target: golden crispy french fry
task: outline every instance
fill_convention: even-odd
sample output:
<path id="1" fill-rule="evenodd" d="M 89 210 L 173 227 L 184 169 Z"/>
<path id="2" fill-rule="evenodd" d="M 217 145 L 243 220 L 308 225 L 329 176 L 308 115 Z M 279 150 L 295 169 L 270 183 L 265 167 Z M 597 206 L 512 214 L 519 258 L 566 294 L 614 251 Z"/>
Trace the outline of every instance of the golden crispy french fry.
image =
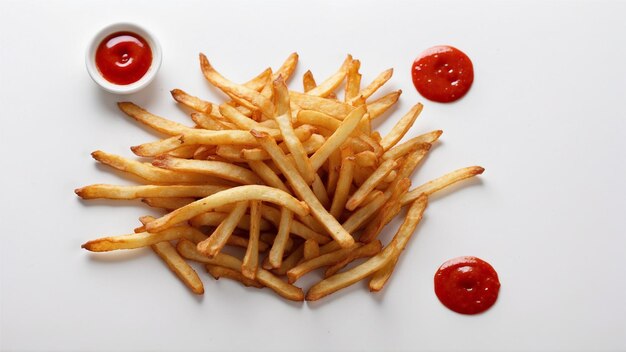
<path id="1" fill-rule="evenodd" d="M 368 243 L 360 247 L 349 253 L 347 257 L 340 261 L 327 268 L 324 274 L 324 277 L 329 277 L 333 275 L 346 266 L 350 263 L 357 259 L 369 257 L 373 256 L 379 253 L 382 249 L 382 244 L 379 240 L 372 242 Z"/>
<path id="2" fill-rule="evenodd" d="M 377 156 L 381 156 L 384 152 L 383 148 L 377 140 L 365 134 L 361 134 L 357 137 L 361 140 L 366 143 Z"/>
<path id="3" fill-rule="evenodd" d="M 276 268 L 280 267 L 285 249 L 286 243 L 289 238 L 289 236 L 292 220 L 293 222 L 293 213 L 286 208 L 282 208 L 280 215 L 280 221 L 278 227 L 278 231 L 276 237 L 270 250 L 269 257 L 269 262 L 272 268 Z"/>
<path id="4" fill-rule="evenodd" d="M 259 132 L 252 130 L 251 133 L 272 158 L 283 174 L 291 185 L 293 190 L 309 207 L 312 214 L 325 228 L 332 237 L 343 246 L 348 247 L 355 241 L 350 234 L 344 230 L 337 220 L 329 214 L 319 201 L 303 179 L 287 159 L 272 137 L 265 133 Z M 296 214 L 303 216 L 307 214 Z"/>
<path id="5" fill-rule="evenodd" d="M 317 257 L 320 255 L 319 248 L 319 244 L 316 242 L 312 240 L 306 240 L 304 244 L 304 250 L 303 255 L 305 260 L 309 260 Z"/>
<path id="6" fill-rule="evenodd" d="M 287 193 L 292 194 L 283 182 L 269 166 L 262 161 L 252 161 L 248 161 L 248 164 L 253 171 L 263 180 L 263 182 L 269 186 L 279 189 Z"/>
<path id="7" fill-rule="evenodd" d="M 137 156 L 152 157 L 165 153 L 187 145 L 220 145 L 224 144 L 239 145 L 256 145 L 255 141 L 249 137 L 249 132 L 238 130 L 229 130 L 217 131 L 198 129 L 191 129 L 181 135 L 175 136 L 165 139 L 153 142 L 146 143 L 136 146 L 130 148 Z"/>
<path id="8" fill-rule="evenodd" d="M 209 226 L 216 227 L 224 221 L 229 214 L 224 212 L 211 211 L 196 216 L 189 221 L 192 226 L 198 228 L 204 226 Z M 251 230 L 251 215 L 244 214 L 241 219 L 237 226 L 239 228 L 245 230 Z M 261 231 L 267 231 L 273 228 L 272 224 L 267 221 L 268 220 L 261 219 L 259 225 Z"/>
<path id="9" fill-rule="evenodd" d="M 317 86 L 317 83 L 316 83 L 312 73 L 310 70 L 307 70 L 303 76 L 303 88 L 305 93 L 309 91 Z"/>
<path id="10" fill-rule="evenodd" d="M 285 143 L 295 162 L 296 167 L 307 184 L 313 183 L 315 171 L 312 167 L 308 157 L 300 141 L 296 136 L 292 124 L 292 119 L 290 107 L 289 94 L 288 90 L 282 77 L 280 77 L 273 82 L 274 94 L 274 102 L 277 114 L 275 118 Z"/>
<path id="11" fill-rule="evenodd" d="M 192 160 L 176 158 L 164 155 L 158 157 L 153 160 L 152 164 L 157 167 L 174 171 L 203 174 L 222 178 L 231 181 L 243 184 L 263 184 L 262 180 L 253 172 L 245 168 L 226 162 L 202 160 Z"/>
<path id="12" fill-rule="evenodd" d="M 396 249 L 393 253 L 392 259 L 372 276 L 369 283 L 369 287 L 370 291 L 375 292 L 382 290 L 382 289 L 392 274 L 396 264 L 402 252 L 405 248 L 407 243 L 410 238 L 407 236 L 402 241 L 398 243 Z M 422 213 L 419 214 L 420 220 L 427 203 L 427 197 L 423 194 L 414 202 L 416 207 L 421 207 Z"/>
<path id="13" fill-rule="evenodd" d="M 245 237 L 237 236 L 239 235 L 232 234 L 228 239 L 226 245 L 243 248 L 243 249 L 247 249 L 249 245 L 249 239 Z M 258 246 L 258 251 L 260 252 L 264 252 L 268 250 L 270 246 L 266 243 L 265 242 L 259 241 Z M 202 240 L 206 240 L 208 237 L 204 236 L 206 237 Z M 198 241 L 197 243 L 201 242 L 202 241 Z"/>
<path id="14" fill-rule="evenodd" d="M 242 275 L 242 273 L 232 269 L 220 266 L 207 264 L 205 266 L 208 273 L 216 280 L 218 280 L 223 277 L 239 282 L 248 287 L 262 288 L 265 287 L 256 280 L 252 280 Z"/>
<path id="15" fill-rule="evenodd" d="M 373 215 L 385 202 L 388 198 L 386 195 L 379 191 L 372 191 L 376 194 L 371 202 L 360 208 L 352 214 L 348 218 L 342 225 L 349 233 L 353 233 L 361 227 L 366 221 L 370 219 Z"/>
<path id="16" fill-rule="evenodd" d="M 83 244 L 81 247 L 93 252 L 101 252 L 125 249 L 133 249 L 146 247 L 159 242 L 174 240 L 187 237 L 195 236 L 195 232 L 199 232 L 197 230 L 187 226 L 181 226 L 179 227 L 173 227 L 167 230 L 156 232 L 141 232 L 117 236 L 105 237 L 89 241 Z"/>
<path id="17" fill-rule="evenodd" d="M 350 103 L 357 98 L 360 90 L 361 76 L 359 72 L 360 64 L 360 60 L 351 60 L 350 64 L 348 64 L 347 73 L 346 87 L 345 92 L 345 97 L 344 102 Z"/>
<path id="18" fill-rule="evenodd" d="M 329 197 L 334 195 L 336 189 L 339 176 L 339 171 L 341 167 L 342 159 L 341 150 L 336 150 L 328 157 L 328 172 L 326 188 Z"/>
<path id="19" fill-rule="evenodd" d="M 119 102 L 118 107 L 125 113 L 137 121 L 142 123 L 145 125 L 150 127 L 159 132 L 169 135 L 177 135 L 192 129 L 192 128 L 176 122 L 157 116 L 130 102 Z"/>
<path id="20" fill-rule="evenodd" d="M 299 201 L 287 193 L 283 191 L 266 186 L 258 185 L 247 185 L 230 188 L 201 199 L 176 210 L 154 221 L 147 225 L 148 231 L 158 231 L 169 227 L 182 221 L 186 221 L 200 214 L 211 210 L 223 205 L 238 202 L 252 200 L 259 200 L 274 203 L 287 208 L 300 215 L 306 215 L 309 211 L 307 204 Z"/>
<path id="21" fill-rule="evenodd" d="M 384 227 L 397 213 L 401 208 L 400 198 L 408 191 L 411 183 L 408 178 L 402 178 L 390 191 L 390 196 L 386 203 L 382 207 L 381 209 L 369 223 L 365 228 L 359 239 L 362 243 L 368 243 L 374 240 L 380 233 Z"/>
<path id="22" fill-rule="evenodd" d="M 379 99 L 367 104 L 367 111 L 369 112 L 369 116 L 371 120 L 375 119 L 381 116 L 386 111 L 394 105 L 398 100 L 402 92 L 401 90 L 397 90 L 386 95 Z"/>
<path id="23" fill-rule="evenodd" d="M 334 196 L 333 199 L 330 210 L 331 215 L 338 219 L 340 218 L 344 210 L 349 194 L 352 183 L 354 173 L 355 163 L 354 157 L 352 154 L 352 150 L 349 146 L 345 146 L 341 150 L 342 161 Z"/>
<path id="24" fill-rule="evenodd" d="M 286 83 L 289 79 L 295 70 L 296 69 L 299 57 L 297 53 L 293 52 L 295 53 L 291 53 L 281 66 L 272 76 L 272 80 L 276 79 L 280 76 L 282 76 Z"/>
<path id="25" fill-rule="evenodd" d="M 173 98 L 179 103 L 199 112 L 209 114 L 212 110 L 212 104 L 197 97 L 190 95 L 182 90 L 178 89 L 175 89 L 170 92 Z"/>
<path id="26" fill-rule="evenodd" d="M 401 202 L 403 206 L 415 200 L 423 193 L 429 196 L 436 192 L 462 180 L 484 173 L 484 168 L 477 166 L 471 166 L 465 168 L 459 169 L 442 176 L 436 179 L 430 181 L 410 191 L 402 197 Z"/>
<path id="27" fill-rule="evenodd" d="M 285 258 L 283 259 L 280 267 L 272 270 L 272 272 L 279 276 L 286 275 L 287 271 L 294 267 L 303 259 L 304 247 L 304 243 L 302 243 Z M 272 268 L 270 267 L 268 270 Z M 269 267 L 269 261 L 268 264 Z"/>
<path id="28" fill-rule="evenodd" d="M 206 240 L 197 244 L 198 251 L 204 255 L 212 257 L 218 254 L 225 245 L 248 208 L 249 203 L 247 201 L 237 202 L 234 209 Z M 146 225 L 149 229 L 150 224 Z"/>
<path id="29" fill-rule="evenodd" d="M 358 95 L 359 95 L 366 99 L 372 95 L 383 85 L 390 79 L 393 74 L 393 68 L 384 71 L 380 74 L 366 87 L 361 90 Z"/>
<path id="30" fill-rule="evenodd" d="M 427 201 L 427 197 L 421 197 L 419 202 L 414 202 L 408 211 L 404 221 L 388 246 L 384 248 L 382 252 L 371 258 L 364 263 L 342 273 L 336 274 L 317 283 L 307 292 L 306 299 L 310 301 L 317 300 L 341 289 L 351 285 L 373 274 L 382 268 L 404 249 L 414 231 L 421 220 Z"/>
<path id="31" fill-rule="evenodd" d="M 168 151 L 167 154 L 175 157 L 186 158 L 192 158 L 194 154 L 199 146 L 195 145 L 184 145 L 184 146 Z"/>
<path id="32" fill-rule="evenodd" d="M 339 149 L 341 145 L 345 142 L 356 127 L 361 119 L 366 113 L 365 106 L 356 107 L 346 118 L 337 129 L 324 143 L 311 157 L 310 160 L 314 170 L 318 170 L 328 158 L 332 152 Z"/>
<path id="33" fill-rule="evenodd" d="M 334 131 L 340 126 L 342 121 L 334 117 L 324 113 L 318 111 L 312 110 L 301 110 L 298 112 L 297 119 L 298 123 L 303 124 L 308 124 L 321 127 L 330 131 Z"/>
<path id="34" fill-rule="evenodd" d="M 246 116 L 233 107 L 227 104 L 222 104 L 220 107 L 220 111 L 223 116 L 227 118 L 241 129 L 247 130 L 254 129 L 263 131 L 270 134 L 276 138 L 282 134 L 279 130 L 265 127 L 256 121 Z"/>
<path id="35" fill-rule="evenodd" d="M 260 201 L 250 201 L 250 219 L 249 242 L 242 264 L 242 274 L 246 277 L 253 280 L 256 278 L 256 272 L 258 268 L 258 261 L 259 243 L 260 231 L 261 213 L 260 209 L 261 203 Z"/>
<path id="36" fill-rule="evenodd" d="M 355 161 L 358 166 L 363 167 L 374 167 L 378 165 L 378 158 L 375 152 L 367 150 L 359 153 L 355 155 Z"/>
<path id="37" fill-rule="evenodd" d="M 314 173 L 314 180 L 311 187 L 313 191 L 313 192 L 324 208 L 328 208 L 330 205 L 330 200 L 328 195 L 324 184 L 319 175 L 320 174 Z"/>
<path id="38" fill-rule="evenodd" d="M 206 197 L 227 189 L 223 186 L 207 185 L 168 185 L 164 186 L 154 185 L 130 186 L 123 186 L 100 184 L 95 184 L 76 189 L 75 193 L 83 199 L 96 199 L 100 198 L 111 199 L 130 199 L 156 197 Z"/>
<path id="39" fill-rule="evenodd" d="M 388 134 L 384 137 L 380 143 L 384 150 L 386 151 L 395 145 L 401 140 L 413 124 L 423 109 L 423 105 L 420 103 L 418 103 L 409 110 L 394 126 Z"/>
<path id="40" fill-rule="evenodd" d="M 348 104 L 342 103 L 335 100 L 310 95 L 309 93 L 301 93 L 290 91 L 290 99 L 292 103 L 297 105 L 302 109 L 318 111 L 342 120 L 353 110 L 353 106 Z M 377 107 L 382 104 L 378 103 Z"/>
<path id="41" fill-rule="evenodd" d="M 348 247 L 342 248 L 336 251 L 321 255 L 309 260 L 306 260 L 287 272 L 288 282 L 293 283 L 306 274 L 316 269 L 336 263 L 344 259 L 354 250 L 362 245 L 359 243 L 354 243 Z"/>
<path id="42" fill-rule="evenodd" d="M 421 135 L 411 139 L 388 150 L 382 155 L 382 160 L 397 159 L 401 157 L 418 149 L 430 149 L 432 143 L 436 141 L 439 137 L 443 131 L 438 130 Z"/>
<path id="43" fill-rule="evenodd" d="M 349 199 L 346 204 L 346 208 L 351 211 L 355 209 L 362 203 L 365 198 L 385 177 L 389 173 L 398 166 L 398 162 L 394 160 L 387 160 L 380 165 L 370 176 L 357 190 Z"/>
<path id="44" fill-rule="evenodd" d="M 178 242 L 177 249 L 180 254 L 185 258 L 207 264 L 222 266 L 240 272 L 242 263 L 240 260 L 227 254 L 221 253 L 212 258 L 207 257 L 198 252 L 195 244 L 186 240 L 182 240 Z M 256 275 L 256 280 L 268 287 L 286 299 L 296 301 L 301 301 L 305 298 L 302 289 L 287 283 L 283 281 L 266 270 L 259 268 Z"/>
<path id="45" fill-rule="evenodd" d="M 217 178 L 207 177 L 200 175 L 196 175 L 188 173 L 179 173 L 161 169 L 145 163 L 125 158 L 117 155 L 111 154 L 98 150 L 91 154 L 94 159 L 104 164 L 112 167 L 118 170 L 130 173 L 140 177 L 148 181 L 159 183 L 214 183 Z"/>
<path id="46" fill-rule="evenodd" d="M 274 106 L 272 102 L 255 90 L 241 85 L 236 84 L 226 79 L 213 68 L 204 54 L 200 54 L 201 69 L 206 79 L 212 84 L 232 97 L 236 97 L 249 103 L 260 110 L 267 116 L 274 116 Z"/>
<path id="47" fill-rule="evenodd" d="M 341 66 L 338 71 L 323 82 L 314 88 L 308 91 L 307 94 L 313 96 L 326 97 L 336 89 L 341 83 L 344 79 L 346 75 L 348 68 L 352 61 L 351 55 L 348 55 Z"/>
<path id="48" fill-rule="evenodd" d="M 179 255 L 174 246 L 172 246 L 170 242 L 165 241 L 154 244 L 151 246 L 153 250 L 166 264 L 187 287 L 191 289 L 193 293 L 202 295 L 204 292 L 203 284 L 195 270 Z"/>
<path id="49" fill-rule="evenodd" d="M 163 197 L 152 197 L 148 198 L 143 198 L 141 201 L 150 206 L 156 208 L 161 208 L 167 210 L 173 210 L 179 208 L 188 204 L 196 200 L 195 198 L 187 197 L 169 197 L 171 198 Z"/>

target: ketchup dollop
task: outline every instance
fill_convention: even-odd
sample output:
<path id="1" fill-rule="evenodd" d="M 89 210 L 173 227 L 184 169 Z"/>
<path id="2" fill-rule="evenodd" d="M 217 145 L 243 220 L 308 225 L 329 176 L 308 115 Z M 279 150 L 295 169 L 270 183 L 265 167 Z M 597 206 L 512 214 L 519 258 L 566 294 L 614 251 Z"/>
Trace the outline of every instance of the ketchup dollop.
<path id="1" fill-rule="evenodd" d="M 438 102 L 451 102 L 459 99 L 467 93 L 473 82 L 474 76 L 472 63 L 468 56 L 461 51 L 451 46 L 436 46 L 426 50 L 419 56 L 415 60 L 412 67 L 412 78 L 415 87 L 421 95 L 430 100 Z"/>
<path id="2" fill-rule="evenodd" d="M 106 37 L 99 45 L 96 52 L 95 62 L 98 69 L 104 78 L 109 82 L 120 85 L 126 85 L 136 82 L 144 76 L 152 64 L 152 51 L 148 43 L 143 37 L 131 32 L 116 32 Z"/>
<path id="3" fill-rule="evenodd" d="M 498 296 L 500 285 L 497 273 L 490 264 L 478 258 L 470 256 L 465 256 L 449 260 L 442 264 L 436 273 L 434 279 L 435 292 L 440 301 L 447 307 L 456 312 L 463 314 L 478 314 L 490 308 L 496 301 Z"/>

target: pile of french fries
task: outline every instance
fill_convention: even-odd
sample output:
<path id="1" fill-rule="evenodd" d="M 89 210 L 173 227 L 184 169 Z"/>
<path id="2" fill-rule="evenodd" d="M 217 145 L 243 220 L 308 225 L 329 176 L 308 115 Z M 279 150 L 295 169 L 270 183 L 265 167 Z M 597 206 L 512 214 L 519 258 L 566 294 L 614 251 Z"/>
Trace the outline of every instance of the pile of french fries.
<path id="1" fill-rule="evenodd" d="M 476 166 L 462 168 L 410 190 L 410 176 L 441 134 L 440 130 L 425 133 L 400 143 L 423 109 L 419 102 L 400 118 L 390 132 L 384 136 L 373 130 L 371 121 L 380 117 L 396 103 L 402 91 L 392 92 L 370 102 L 369 98 L 392 76 L 392 70 L 386 70 L 365 87 L 361 86 L 360 62 L 348 55 L 338 71 L 318 85 L 309 70 L 303 76 L 303 92 L 289 90 L 286 83 L 296 68 L 298 55 L 293 53 L 276 72 L 268 69 L 244 84 L 236 84 L 217 73 L 204 54 L 200 54 L 201 70 L 207 80 L 227 96 L 226 102 L 217 105 L 176 89 L 171 92 L 174 99 L 190 111 L 195 127 L 187 126 L 155 115 L 130 102 L 119 103 L 120 109 L 135 120 L 169 137 L 130 148 L 138 157 L 153 158 L 147 163 L 99 151 L 91 154 L 97 161 L 145 180 L 146 185 L 126 186 L 96 184 L 77 189 L 76 194 L 85 199 L 140 199 L 149 206 L 162 209 L 168 213 L 158 218 L 144 216 L 134 233 L 96 239 L 83 244 L 82 248 L 97 252 L 150 247 L 195 294 L 204 294 L 203 283 L 188 261 L 201 262 L 212 277 L 234 279 L 249 287 L 268 287 L 289 301 L 316 300 L 368 277 L 370 291 L 380 291 L 390 277 L 399 258 L 421 219 L 430 195 L 456 182 L 482 173 L 484 168 Z M 384 246 L 377 237 L 385 226 L 401 212 L 404 206 L 408 207 L 403 223 L 391 241 Z M 302 276 L 318 269 L 325 269 L 325 278 L 312 286 L 305 295 L 303 289 L 294 285 Z M 344 98 L 339 100 L 336 92 L 345 80 Z"/>

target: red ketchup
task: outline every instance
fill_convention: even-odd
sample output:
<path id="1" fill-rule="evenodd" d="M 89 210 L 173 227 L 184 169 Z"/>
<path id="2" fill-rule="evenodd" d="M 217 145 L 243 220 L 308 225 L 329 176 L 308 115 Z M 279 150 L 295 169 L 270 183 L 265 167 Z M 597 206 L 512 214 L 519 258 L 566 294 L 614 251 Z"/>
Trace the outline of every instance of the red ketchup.
<path id="1" fill-rule="evenodd" d="M 414 85 L 418 92 L 427 99 L 438 102 L 452 102 L 461 98 L 467 93 L 473 82 L 474 76 L 472 63 L 468 56 L 456 48 L 449 46 L 435 46 L 422 53 L 414 62 L 412 68 L 412 77 Z"/>
<path id="2" fill-rule="evenodd" d="M 435 292 L 440 301 L 448 308 L 458 313 L 465 314 L 478 314 L 490 308 L 496 301 L 498 296 L 500 285 L 497 273 L 490 264 L 478 258 L 470 256 L 465 256 L 449 260 L 442 264 L 436 273 L 434 278 Z"/>
<path id="3" fill-rule="evenodd" d="M 146 40 L 137 34 L 130 32 L 117 32 L 106 37 L 99 45 L 96 52 L 95 62 L 98 69 L 104 78 L 109 82 L 120 85 L 125 85 L 133 83 L 139 80 L 146 74 L 152 63 L 152 51 Z"/>

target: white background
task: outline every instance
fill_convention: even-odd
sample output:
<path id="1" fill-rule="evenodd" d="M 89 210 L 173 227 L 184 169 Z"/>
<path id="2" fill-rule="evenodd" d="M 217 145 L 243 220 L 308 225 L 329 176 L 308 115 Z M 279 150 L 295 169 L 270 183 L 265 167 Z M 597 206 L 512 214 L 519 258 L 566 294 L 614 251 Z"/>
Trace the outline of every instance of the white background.
<path id="1" fill-rule="evenodd" d="M 625 180 L 626 94 L 626 2 L 454 2 L 326 1 L 320 2 L 258 1 L 132 2 L 110 1 L 0 2 L 0 230 L 0 349 L 5 350 L 614 350 L 626 350 Z M 79 201 L 73 188 L 99 182 L 129 184 L 134 181 L 95 163 L 88 154 L 98 149 L 131 157 L 128 147 L 158 138 L 119 112 L 114 102 L 127 99 L 174 120 L 191 123 L 168 94 L 175 87 L 218 102 L 223 97 L 202 80 L 196 55 L 204 51 L 222 74 L 242 82 L 269 66 L 276 68 L 289 53 L 296 50 L 302 59 L 290 87 L 301 88 L 301 75 L 310 68 L 319 81 L 334 71 L 348 52 L 361 60 L 364 85 L 389 66 L 396 72 L 384 92 L 403 89 L 400 105 L 379 129 L 387 131 L 395 119 L 421 98 L 412 87 L 409 73 L 412 59 L 427 47 L 447 43 L 462 49 L 473 59 L 476 79 L 470 93 L 456 104 L 425 103 L 425 109 L 410 136 L 441 127 L 445 132 L 413 180 L 415 185 L 457 168 L 477 164 L 487 168 L 482 177 L 433 198 L 423 221 L 384 292 L 371 295 L 362 282 L 314 304 L 286 302 L 268 290 L 248 289 L 226 279 L 216 282 L 203 273 L 206 295 L 195 298 L 149 249 L 96 255 L 80 250 L 80 243 L 101 236 L 127 233 L 138 224 L 137 216 L 154 213 L 139 202 Z M 153 31 L 163 45 L 164 61 L 156 81 L 146 90 L 124 98 L 105 93 L 91 81 L 84 67 L 84 52 L 91 36 L 104 26 L 117 21 L 134 21 Z M 462 255 L 476 255 L 490 262 L 499 273 L 502 287 L 498 303 L 484 315 L 462 316 L 443 307 L 433 293 L 432 277 L 443 260 Z M 307 287 L 318 278 L 314 273 L 298 283 Z"/>

